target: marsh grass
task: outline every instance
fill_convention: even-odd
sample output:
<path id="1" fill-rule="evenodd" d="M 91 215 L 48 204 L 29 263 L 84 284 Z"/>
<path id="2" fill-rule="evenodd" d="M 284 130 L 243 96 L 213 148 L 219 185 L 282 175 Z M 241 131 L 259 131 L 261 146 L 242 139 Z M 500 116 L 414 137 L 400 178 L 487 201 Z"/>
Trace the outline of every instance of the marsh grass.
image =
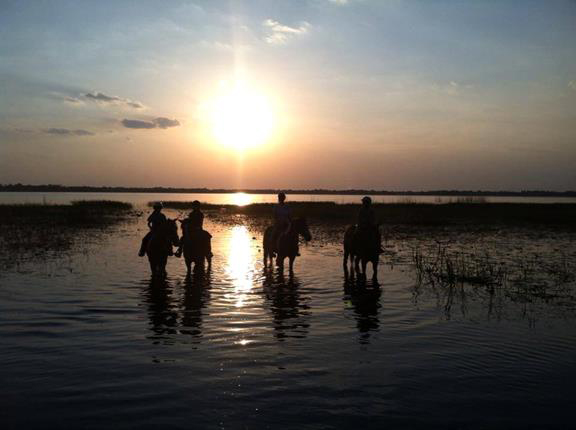
<path id="1" fill-rule="evenodd" d="M 431 226 L 454 225 L 555 225 L 576 230 L 576 204 L 567 203 L 553 204 L 521 203 L 487 203 L 480 197 L 463 197 L 452 201 L 437 204 L 408 202 L 396 203 L 374 203 L 373 207 L 377 218 L 383 225 L 414 225 Z M 329 221 L 341 223 L 354 223 L 361 204 L 339 204 L 332 202 L 294 202 L 289 203 L 295 216 L 305 216 L 312 224 L 316 221 Z M 255 203 L 244 206 L 211 204 L 202 204 L 203 211 L 243 215 L 255 217 L 271 217 L 274 205 L 270 203 Z M 165 207 L 184 211 L 191 209 L 192 202 L 179 202 L 169 201 L 164 203 Z"/>
<path id="2" fill-rule="evenodd" d="M 103 231 L 108 227 L 126 219 L 133 213 L 131 204 L 113 201 L 75 201 L 68 205 L 32 204 L 0 205 L 0 262 L 6 266 L 14 263 L 23 259 L 38 258 L 67 251 L 76 243 L 81 242 L 89 231 Z"/>
<path id="3" fill-rule="evenodd" d="M 562 300 L 566 303 L 574 303 L 576 299 L 574 292 L 573 283 L 576 279 L 576 264 L 565 254 L 549 256 L 534 254 L 520 254 L 506 260 L 486 250 L 482 253 L 466 252 L 451 248 L 449 244 L 437 242 L 435 249 L 413 248 L 412 259 L 419 285 L 448 288 L 461 287 L 482 288 L 491 295 L 499 292 L 514 301 L 527 302 L 540 299 L 547 301 Z"/>

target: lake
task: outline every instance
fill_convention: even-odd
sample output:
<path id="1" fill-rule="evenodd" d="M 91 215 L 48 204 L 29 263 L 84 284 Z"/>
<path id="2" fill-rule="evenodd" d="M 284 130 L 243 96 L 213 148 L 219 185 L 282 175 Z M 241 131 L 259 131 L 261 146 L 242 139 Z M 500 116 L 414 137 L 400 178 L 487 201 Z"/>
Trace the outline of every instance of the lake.
<path id="1" fill-rule="evenodd" d="M 127 202 L 140 206 L 155 201 L 189 201 L 198 200 L 204 203 L 219 204 L 231 204 L 244 205 L 252 203 L 272 203 L 278 201 L 275 194 L 221 193 L 204 193 L 200 194 L 188 193 L 96 193 L 54 192 L 0 192 L 0 204 L 40 203 L 55 204 L 65 204 L 78 200 L 113 200 Z M 401 203 L 405 202 L 424 203 L 443 203 L 456 201 L 457 196 L 399 196 L 373 196 L 373 201 L 377 203 Z M 481 197 L 485 202 L 502 203 L 576 203 L 576 197 L 495 197 Z M 363 196 L 357 195 L 326 195 L 304 194 L 290 194 L 287 201 L 330 201 L 338 203 L 359 203 Z"/>
<path id="2" fill-rule="evenodd" d="M 429 240 L 423 237 L 402 235 L 384 241 L 387 252 L 380 260 L 380 285 L 345 280 L 338 237 L 332 237 L 319 225 L 312 226 L 313 241 L 302 247 L 293 278 L 262 268 L 261 229 L 240 215 L 224 221 L 208 214 L 205 226 L 213 235 L 214 262 L 211 272 L 187 280 L 183 260 L 170 258 L 166 281 L 151 281 L 146 260 L 137 256 L 140 239 L 146 233 L 145 217 L 136 217 L 102 232 L 89 232 L 61 256 L 20 260 L 0 273 L 0 320 L 2 401 L 0 405 L 1 429 L 44 428 L 165 428 L 307 428 L 482 429 L 571 428 L 573 417 L 576 345 L 574 282 L 529 295 L 518 294 L 519 285 L 495 291 L 482 286 L 463 285 L 454 287 L 423 285 L 418 282 L 406 243 Z M 576 257 L 575 233 L 536 231 L 509 232 L 495 231 L 488 234 L 458 234 L 459 246 L 501 251 L 503 259 L 517 253 L 552 260 L 562 252 L 572 262 Z M 96 199 L 128 200 L 139 204 L 160 199 L 153 195 L 89 194 Z M 51 203 L 87 198 L 68 194 L 45 197 Z M 207 195 L 181 197 L 207 200 Z M 162 200 L 175 200 L 175 196 L 161 195 Z"/>

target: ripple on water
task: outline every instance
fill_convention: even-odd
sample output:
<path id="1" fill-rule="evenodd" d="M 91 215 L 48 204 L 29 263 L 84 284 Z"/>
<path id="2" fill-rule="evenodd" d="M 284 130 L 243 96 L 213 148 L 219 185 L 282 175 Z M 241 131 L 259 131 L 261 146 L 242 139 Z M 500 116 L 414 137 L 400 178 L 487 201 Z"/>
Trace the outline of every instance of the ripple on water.
<path id="1" fill-rule="evenodd" d="M 70 256 L 66 267 L 38 265 L 25 273 L 7 272 L 0 279 L 0 334 L 3 342 L 0 374 L 7 397 L 0 409 L 0 420 L 12 427 L 40 427 L 51 422 L 56 427 L 100 427 L 113 424 L 114 428 L 155 427 L 279 427 L 381 427 L 385 424 L 406 428 L 435 426 L 479 428 L 512 423 L 514 427 L 560 425 L 568 415 L 572 386 L 576 381 L 573 359 L 576 352 L 574 319 L 547 319 L 541 312 L 542 324 L 527 324 L 523 318 L 495 318 L 482 294 L 459 295 L 448 310 L 441 290 L 418 290 L 408 266 L 381 266 L 380 286 L 344 279 L 339 249 L 330 245 L 303 247 L 294 277 L 261 267 L 260 234 L 244 226 L 227 226 L 206 222 L 215 237 L 213 270 L 186 278 L 182 260 L 170 259 L 166 280 L 149 279 L 146 261 L 135 256 L 144 225 L 123 226 L 124 232 L 90 244 L 88 252 Z M 515 307 L 515 303 L 499 302 L 500 307 Z M 34 404 L 35 414 L 26 413 Z"/>

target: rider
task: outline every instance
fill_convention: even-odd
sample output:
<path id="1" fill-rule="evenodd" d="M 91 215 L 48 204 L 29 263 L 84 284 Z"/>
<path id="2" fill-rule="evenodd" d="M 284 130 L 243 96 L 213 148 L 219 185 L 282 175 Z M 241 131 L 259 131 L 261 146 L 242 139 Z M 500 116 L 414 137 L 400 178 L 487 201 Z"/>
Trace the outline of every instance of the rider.
<path id="1" fill-rule="evenodd" d="M 283 192 L 279 192 L 277 198 L 278 196 L 278 204 L 274 208 L 274 218 L 273 241 L 274 247 L 275 247 L 280 234 L 288 229 L 290 225 L 292 217 L 291 210 L 289 206 L 285 202 L 286 198 L 286 194 Z"/>
<path id="2" fill-rule="evenodd" d="M 357 220 L 357 228 L 359 232 L 364 232 L 377 239 L 377 243 L 379 248 L 379 253 L 382 253 L 383 251 L 381 244 L 381 237 L 377 222 L 376 217 L 374 210 L 372 206 L 372 201 L 370 197 L 366 196 L 362 198 L 362 207 L 358 213 Z"/>
<path id="3" fill-rule="evenodd" d="M 182 236 L 179 247 L 175 255 L 179 258 L 181 256 L 184 237 L 188 235 L 188 231 L 196 229 L 203 230 L 203 225 L 204 215 L 200 209 L 200 202 L 196 199 L 192 204 L 192 211 L 189 213 L 188 218 L 182 221 Z"/>
<path id="4" fill-rule="evenodd" d="M 145 255 L 147 244 L 152 234 L 158 226 L 162 223 L 166 221 L 166 216 L 161 212 L 164 205 L 160 202 L 156 202 L 153 206 L 153 212 L 148 216 L 147 223 L 150 230 L 145 236 L 142 241 L 139 253 L 141 257 Z"/>

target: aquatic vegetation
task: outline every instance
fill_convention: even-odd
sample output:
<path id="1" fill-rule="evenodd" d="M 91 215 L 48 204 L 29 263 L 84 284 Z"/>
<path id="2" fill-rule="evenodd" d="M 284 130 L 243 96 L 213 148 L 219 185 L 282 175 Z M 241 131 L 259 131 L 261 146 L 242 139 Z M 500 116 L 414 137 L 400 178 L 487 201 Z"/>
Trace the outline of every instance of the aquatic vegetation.
<path id="1" fill-rule="evenodd" d="M 576 204 L 567 203 L 551 204 L 527 203 L 487 203 L 480 197 L 464 197 L 451 201 L 433 204 L 409 202 L 395 203 L 372 203 L 377 219 L 384 225 L 420 225 L 425 226 L 458 225 L 508 225 L 512 226 L 527 225 L 554 225 L 576 230 Z M 289 201 L 295 217 L 307 217 L 313 225 L 315 220 L 348 223 L 354 223 L 361 204 L 340 204 L 333 202 L 309 202 Z M 224 204 L 202 204 L 203 210 L 207 211 L 260 217 L 271 217 L 274 203 L 254 203 L 243 206 Z M 171 209 L 186 210 L 191 209 L 193 202 L 167 201 L 164 206 Z"/>
<path id="2" fill-rule="evenodd" d="M 426 282 L 431 284 L 440 283 L 454 284 L 459 283 L 463 283 L 483 285 L 502 285 L 505 281 L 508 275 L 508 269 L 502 262 L 493 260 L 488 253 L 480 255 L 471 253 L 467 254 L 459 251 L 455 251 L 438 241 L 437 246 L 434 252 L 426 252 L 420 249 L 414 249 L 412 257 L 419 283 Z"/>
<path id="3" fill-rule="evenodd" d="M 534 311 L 538 304 L 570 310 L 576 306 L 576 265 L 573 258 L 564 253 L 533 253 L 524 251 L 515 253 L 501 252 L 489 246 L 471 250 L 467 252 L 462 250 L 456 242 L 437 242 L 435 247 L 415 247 L 412 252 L 412 261 L 416 276 L 416 294 L 422 294 L 421 287 L 431 287 L 444 309 L 445 316 L 449 317 L 453 306 L 457 302 L 461 307 L 470 302 L 470 296 L 487 303 L 490 311 L 502 313 L 506 307 L 502 304 L 508 302 L 530 305 L 532 309 L 529 319 L 535 320 Z M 498 303 L 500 307 L 494 311 L 493 304 Z M 522 242 L 519 235 L 518 243 Z"/>
<path id="4" fill-rule="evenodd" d="M 101 230 L 126 219 L 134 213 L 131 204 L 113 201 L 76 201 L 69 205 L 24 204 L 8 205 L 0 205 L 0 264 L 5 265 L 11 265 L 23 259 L 38 258 L 45 257 L 50 254 L 59 254 L 71 248 L 74 244 L 82 241 L 88 231 Z"/>

